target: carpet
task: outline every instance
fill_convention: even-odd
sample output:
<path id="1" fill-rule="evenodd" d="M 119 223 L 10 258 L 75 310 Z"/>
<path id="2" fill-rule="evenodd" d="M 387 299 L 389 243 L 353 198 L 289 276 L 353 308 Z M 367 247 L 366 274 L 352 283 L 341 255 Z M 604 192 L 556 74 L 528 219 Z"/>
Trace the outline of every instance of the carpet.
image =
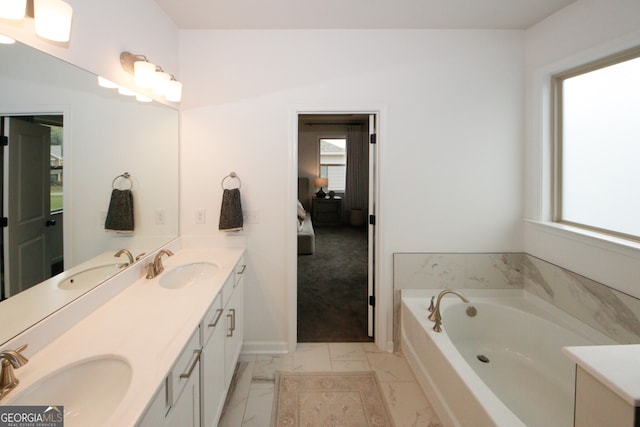
<path id="1" fill-rule="evenodd" d="M 298 290 L 297 313 L 298 342 L 360 342 L 373 341 L 367 335 L 367 313 L 368 309 L 367 288 L 368 265 L 367 228 L 343 227 L 316 227 L 316 252 L 312 255 L 298 255 Z"/>
<path id="2" fill-rule="evenodd" d="M 374 372 L 314 373 L 291 373 L 279 372 L 277 375 L 271 427 L 295 427 L 299 426 L 310 427 L 392 427 L 393 423 L 382 396 L 377 378 Z"/>

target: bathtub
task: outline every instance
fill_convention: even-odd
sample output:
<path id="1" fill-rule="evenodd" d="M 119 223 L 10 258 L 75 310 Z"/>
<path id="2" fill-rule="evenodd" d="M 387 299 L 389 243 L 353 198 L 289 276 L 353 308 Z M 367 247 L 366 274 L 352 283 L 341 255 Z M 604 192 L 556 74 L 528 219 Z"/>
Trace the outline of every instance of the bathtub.
<path id="1" fill-rule="evenodd" d="M 446 295 L 441 301 L 442 333 L 432 331 L 433 323 L 427 319 L 429 299 L 442 290 L 407 290 L 402 292 L 401 325 L 401 348 L 425 393 L 445 426 L 552 426 L 557 427 L 573 425 L 575 366 L 560 350 L 565 346 L 604 344 L 616 344 L 611 339 L 524 290 L 460 290 L 472 301 L 467 305 L 454 295 Z M 477 313 L 472 317 L 465 313 L 469 305 L 475 307 Z"/>

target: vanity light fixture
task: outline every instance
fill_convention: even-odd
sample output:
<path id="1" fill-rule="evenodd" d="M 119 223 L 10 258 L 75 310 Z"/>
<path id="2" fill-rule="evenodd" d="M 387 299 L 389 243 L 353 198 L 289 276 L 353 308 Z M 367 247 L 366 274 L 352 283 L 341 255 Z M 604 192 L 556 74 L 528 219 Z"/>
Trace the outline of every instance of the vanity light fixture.
<path id="1" fill-rule="evenodd" d="M 0 18 L 12 20 L 21 20 L 27 17 L 34 17 L 35 31 L 37 35 L 52 41 L 61 42 L 68 42 L 70 38 L 71 24 L 73 11 L 71 6 L 63 0 L 0 0 Z"/>
<path id="2" fill-rule="evenodd" d="M 122 52 L 120 56 L 120 62 L 123 69 L 134 76 L 135 83 L 142 88 L 150 89 L 154 94 L 165 97 L 166 100 L 172 102 L 180 102 L 182 91 L 182 84 L 178 81 L 170 74 L 166 72 L 159 66 L 152 63 L 143 55 L 133 54 L 129 52 Z"/>
<path id="3" fill-rule="evenodd" d="M 26 7 L 27 0 L 0 0 L 0 18 L 11 20 L 20 20 L 25 17 Z"/>
<path id="4" fill-rule="evenodd" d="M 0 44 L 14 44 L 15 42 L 15 40 L 9 37 L 2 34 L 0 34 Z"/>
<path id="5" fill-rule="evenodd" d="M 99 86 L 110 89 L 114 89 L 119 87 L 117 84 L 101 76 L 98 76 L 98 82 Z"/>
<path id="6" fill-rule="evenodd" d="M 147 103 L 153 100 L 149 97 L 141 94 L 131 90 L 125 87 L 120 86 L 117 84 L 101 76 L 97 77 L 99 87 L 110 89 L 117 89 L 119 94 L 126 96 L 135 96 L 136 100 L 140 102 L 144 102 Z"/>
<path id="7" fill-rule="evenodd" d="M 118 86 L 118 93 L 125 96 L 134 96 L 137 94 L 132 90 L 122 86 Z"/>

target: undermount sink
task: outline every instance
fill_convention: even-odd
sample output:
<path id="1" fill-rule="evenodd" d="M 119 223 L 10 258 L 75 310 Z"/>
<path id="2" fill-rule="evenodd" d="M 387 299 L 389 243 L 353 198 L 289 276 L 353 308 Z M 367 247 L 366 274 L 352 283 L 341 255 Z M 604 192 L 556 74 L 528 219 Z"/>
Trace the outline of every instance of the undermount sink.
<path id="1" fill-rule="evenodd" d="M 160 276 L 159 283 L 160 286 L 168 289 L 178 289 L 188 287 L 201 282 L 212 279 L 220 269 L 216 264 L 208 262 L 195 262 L 188 264 L 182 265 L 165 272 Z"/>
<path id="2" fill-rule="evenodd" d="M 109 278 L 124 268 L 125 264 L 107 264 L 88 268 L 72 275 L 65 279 L 59 282 L 58 287 L 61 289 L 69 290 L 86 289 L 94 286 Z"/>
<path id="3" fill-rule="evenodd" d="M 9 395 L 10 399 L 6 403 L 13 405 L 25 405 L 64 406 L 64 427 L 96 425 L 102 425 L 113 413 L 125 395 L 131 382 L 132 372 L 131 366 L 125 360 L 111 356 L 104 356 L 99 358 L 87 359 L 64 367 L 41 379 L 20 393 L 20 386 L 11 393 L 19 393 L 14 397 Z"/>

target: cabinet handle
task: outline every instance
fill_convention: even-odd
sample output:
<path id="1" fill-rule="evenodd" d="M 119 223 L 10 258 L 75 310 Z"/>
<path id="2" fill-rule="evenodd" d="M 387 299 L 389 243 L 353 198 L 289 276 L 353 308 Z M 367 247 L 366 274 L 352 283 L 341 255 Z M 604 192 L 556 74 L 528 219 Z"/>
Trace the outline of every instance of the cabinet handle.
<path id="1" fill-rule="evenodd" d="M 236 272 L 236 275 L 239 276 L 243 274 L 246 268 L 246 264 L 243 264 L 240 269 L 240 270 Z M 238 285 L 240 281 L 240 280 L 238 277 L 235 282 L 234 280 L 234 284 L 233 288 L 235 289 Z"/>
<path id="2" fill-rule="evenodd" d="M 208 324 L 208 327 L 216 327 L 222 315 L 224 310 L 222 309 L 217 309 L 216 312 L 216 316 L 213 322 L 214 323 Z"/>
<path id="3" fill-rule="evenodd" d="M 200 358 L 201 351 L 202 350 L 198 349 L 194 351 L 192 358 L 193 356 L 193 361 L 187 372 L 180 374 L 179 378 L 184 379 L 188 379 L 192 373 Z"/>
<path id="4" fill-rule="evenodd" d="M 227 337 L 232 337 L 235 330 L 235 314 L 236 310 L 234 309 L 229 309 L 230 314 L 227 314 L 227 317 L 231 318 L 231 327 L 229 328 L 229 332 L 227 335 Z"/>
<path id="5" fill-rule="evenodd" d="M 170 374 L 166 377 L 165 382 L 165 411 L 168 411 L 172 407 L 173 403 L 173 376 Z"/>

